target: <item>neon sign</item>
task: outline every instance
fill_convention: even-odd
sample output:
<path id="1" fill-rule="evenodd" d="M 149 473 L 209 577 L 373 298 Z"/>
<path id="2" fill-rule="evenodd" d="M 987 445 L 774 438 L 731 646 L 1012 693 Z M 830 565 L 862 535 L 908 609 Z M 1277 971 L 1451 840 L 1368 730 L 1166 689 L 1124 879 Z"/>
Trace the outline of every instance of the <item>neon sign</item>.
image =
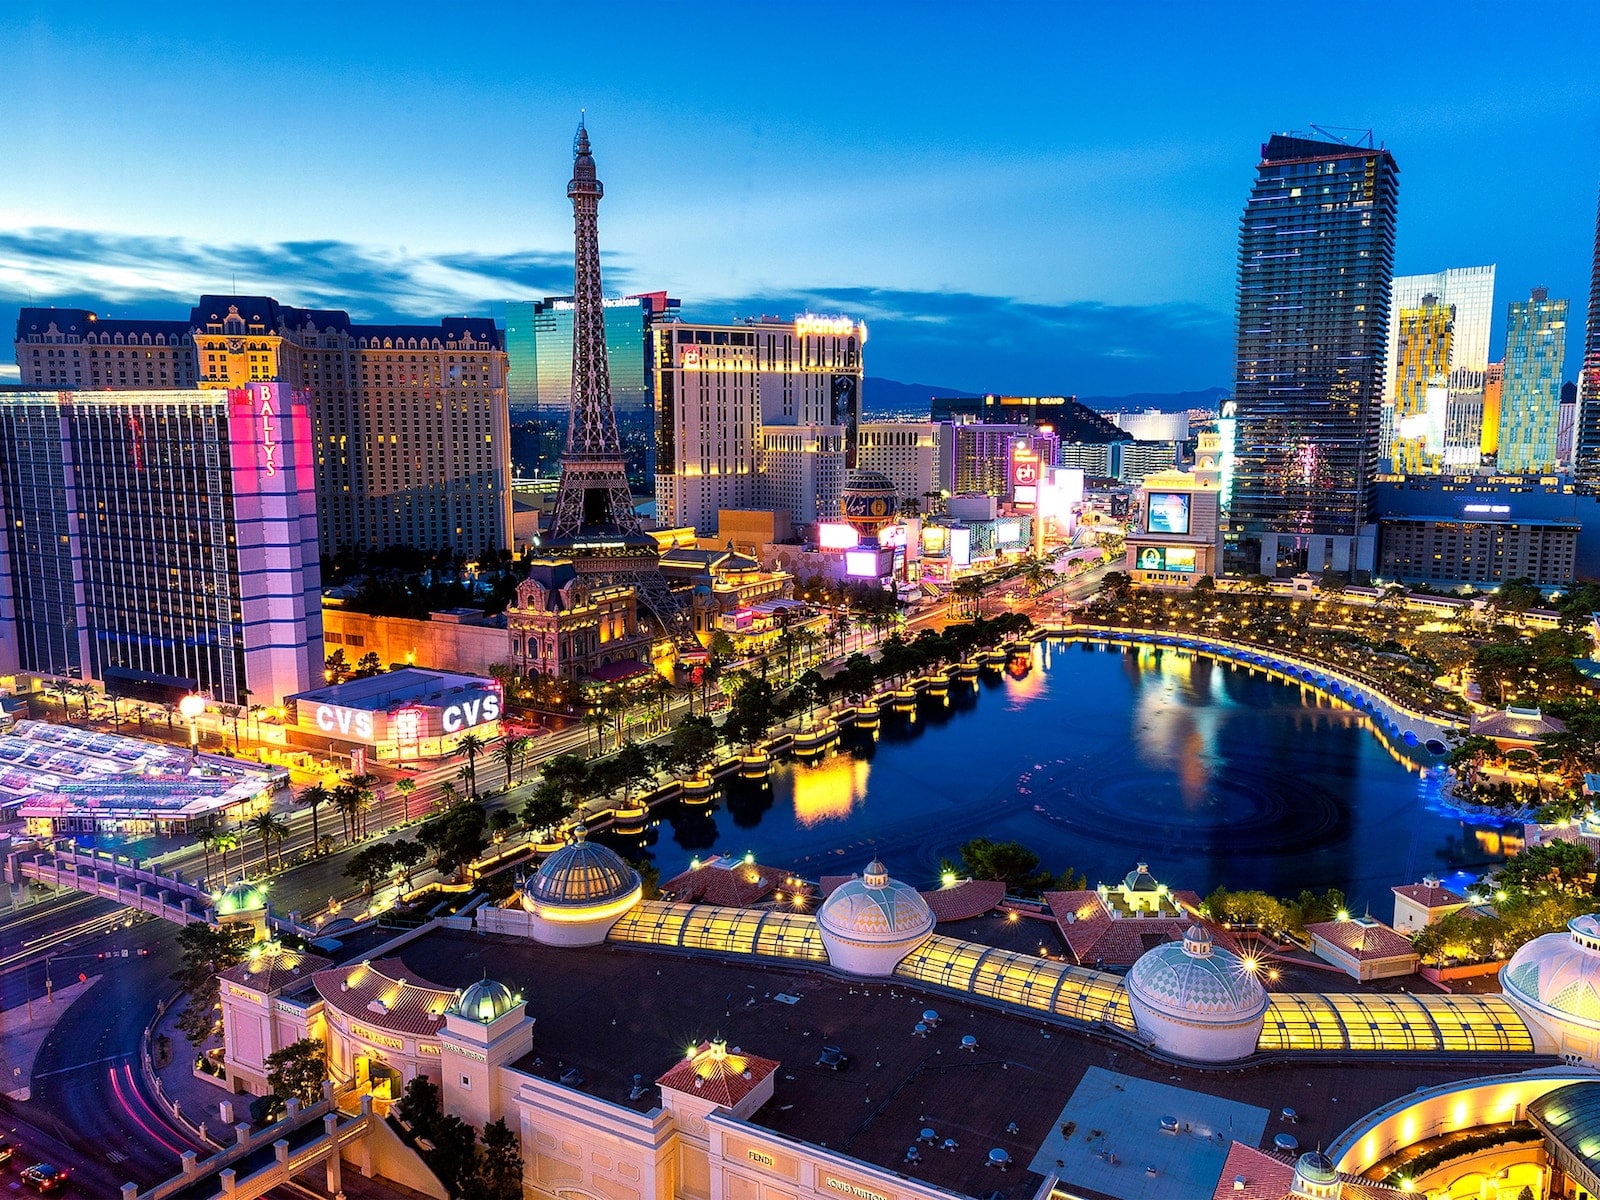
<path id="1" fill-rule="evenodd" d="M 347 736 L 353 732 L 357 738 L 371 740 L 374 732 L 373 714 L 369 711 L 351 709 L 343 706 L 323 704 L 315 709 L 315 721 L 319 729 L 327 733 L 338 732 Z"/>
<path id="2" fill-rule="evenodd" d="M 819 335 L 842 335 L 854 333 L 856 329 L 856 321 L 847 317 L 832 318 L 807 315 L 797 319 L 794 327 L 796 336 Z"/>
<path id="3" fill-rule="evenodd" d="M 275 413 L 273 409 L 273 392 L 271 388 L 262 388 L 260 392 L 261 400 L 258 412 L 261 431 L 261 446 L 264 473 L 268 478 L 275 477 L 278 472 L 277 456 L 279 444 L 275 436 Z"/>
<path id="4" fill-rule="evenodd" d="M 442 712 L 441 723 L 445 732 L 452 733 L 464 728 L 494 721 L 501 716 L 500 696 L 491 692 L 476 699 L 448 706 Z"/>
<path id="5" fill-rule="evenodd" d="M 416 709 L 406 708 L 396 713 L 394 717 L 394 728 L 396 740 L 404 745 L 414 743 L 419 739 L 421 728 L 421 715 Z"/>

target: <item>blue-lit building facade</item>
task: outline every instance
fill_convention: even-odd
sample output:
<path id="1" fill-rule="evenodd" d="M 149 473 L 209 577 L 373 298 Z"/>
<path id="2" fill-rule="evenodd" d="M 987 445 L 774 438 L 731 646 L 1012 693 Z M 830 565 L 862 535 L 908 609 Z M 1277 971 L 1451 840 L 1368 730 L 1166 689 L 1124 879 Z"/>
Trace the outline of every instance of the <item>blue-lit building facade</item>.
<path id="1" fill-rule="evenodd" d="M 169 701 L 196 690 L 225 705 L 273 704 L 320 681 L 324 661 L 311 423 L 305 397 L 276 382 L 255 382 L 231 389 L 0 391 L 0 675 L 96 682 L 112 694 Z"/>
<path id="2" fill-rule="evenodd" d="M 1567 299 L 1550 299 L 1545 288 L 1535 288 L 1527 301 L 1513 301 L 1508 305 L 1503 384 L 1496 465 L 1504 473 L 1537 473 L 1554 471 L 1560 458 L 1557 447 L 1568 306 Z"/>
<path id="3" fill-rule="evenodd" d="M 1597 211 L 1596 229 L 1591 271 L 1591 285 L 1586 320 L 1584 355 L 1579 378 L 1579 393 L 1575 435 L 1574 472 L 1579 488 L 1587 492 L 1600 492 L 1600 211 Z"/>
<path id="4" fill-rule="evenodd" d="M 567 431 L 571 386 L 573 310 L 571 297 L 548 297 L 541 301 L 512 302 L 506 305 L 505 334 L 508 359 L 507 393 L 512 423 L 512 462 L 518 476 L 556 477 Z M 657 292 L 604 301 L 606 340 L 612 395 L 630 485 L 637 495 L 652 491 L 655 469 L 655 402 L 650 329 L 654 323 L 677 315 L 679 301 Z"/>
<path id="5" fill-rule="evenodd" d="M 1374 565 L 1380 417 L 1398 198 L 1398 166 L 1386 150 L 1289 135 L 1274 135 L 1263 148 L 1254 185 L 1240 225 L 1234 442 L 1231 505 L 1226 539 L 1228 568 L 1235 573 L 1370 572 Z"/>
<path id="6" fill-rule="evenodd" d="M 1385 476 L 1378 481 L 1378 501 L 1382 511 L 1374 577 L 1451 589 L 1468 586 L 1481 591 L 1524 576 L 1548 590 L 1569 587 L 1576 578 L 1600 578 L 1600 497 L 1582 494 L 1565 476 L 1477 475 Z"/>

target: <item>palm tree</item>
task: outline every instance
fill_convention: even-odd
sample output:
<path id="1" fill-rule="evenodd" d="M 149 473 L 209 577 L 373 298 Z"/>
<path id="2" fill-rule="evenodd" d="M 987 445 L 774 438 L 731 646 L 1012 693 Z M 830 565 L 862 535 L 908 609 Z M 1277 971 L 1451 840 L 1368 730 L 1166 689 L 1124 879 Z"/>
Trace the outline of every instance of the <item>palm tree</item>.
<path id="1" fill-rule="evenodd" d="M 200 835 L 198 841 L 203 850 L 206 866 L 206 879 L 210 879 L 212 873 L 211 864 L 211 852 L 213 841 L 213 835 L 209 830 Z"/>
<path id="2" fill-rule="evenodd" d="M 507 734 L 502 737 L 497 753 L 504 766 L 505 776 L 505 786 L 508 790 L 512 787 L 514 770 L 519 751 L 518 740 L 514 735 Z"/>
<path id="3" fill-rule="evenodd" d="M 454 784 L 449 779 L 440 783 L 440 795 L 441 807 L 448 808 L 453 806 L 458 796 L 458 792 Z"/>
<path id="4" fill-rule="evenodd" d="M 417 785 L 415 781 L 409 778 L 403 778 L 395 784 L 395 792 L 400 797 L 402 804 L 402 820 L 409 818 L 409 803 L 411 795 L 416 791 Z"/>
<path id="5" fill-rule="evenodd" d="M 263 812 L 247 822 L 247 827 L 259 837 L 263 851 L 263 874 L 271 870 L 270 858 L 271 844 L 275 823 L 281 820 L 269 812 Z"/>
<path id="6" fill-rule="evenodd" d="M 332 797 L 328 789 L 319 782 L 303 789 L 295 798 L 296 803 L 310 808 L 313 822 L 313 846 L 320 844 L 320 831 L 318 821 L 318 810 L 321 804 L 329 801 Z"/>
<path id="7" fill-rule="evenodd" d="M 346 844 L 356 841 L 357 821 L 361 805 L 360 790 L 348 783 L 342 783 L 333 790 L 331 799 L 343 822 Z"/>
<path id="8" fill-rule="evenodd" d="M 283 855 L 283 843 L 290 832 L 290 825 L 287 819 L 280 815 L 273 815 L 272 820 L 270 834 L 277 852 L 279 866 L 280 870 L 284 867 Z"/>
<path id="9" fill-rule="evenodd" d="M 608 720 L 607 714 L 596 707 L 586 712 L 583 718 L 583 722 L 592 735 L 598 735 L 598 744 L 597 753 L 603 753 L 604 730 Z"/>
<path id="10" fill-rule="evenodd" d="M 222 879 L 225 885 L 228 875 L 228 855 L 232 850 L 240 848 L 241 844 L 240 838 L 237 832 L 229 830 L 221 830 L 214 836 L 214 844 L 221 858 L 222 874 Z"/>
<path id="11" fill-rule="evenodd" d="M 348 777 L 346 781 L 355 791 L 355 799 L 354 812 L 357 818 L 359 836 L 365 837 L 366 831 L 365 814 L 372 808 L 376 798 L 373 788 L 377 778 L 369 773 Z"/>
<path id="12" fill-rule="evenodd" d="M 455 753 L 464 755 L 466 760 L 464 777 L 471 795 L 476 798 L 475 764 L 477 756 L 485 750 L 487 744 L 481 736 L 469 731 L 460 738 L 455 749 Z"/>
<path id="13" fill-rule="evenodd" d="M 266 711 L 266 706 L 259 704 L 251 704 L 248 708 L 248 713 L 254 725 L 255 732 L 254 736 L 258 743 L 260 738 L 259 727 L 259 721 L 260 715 Z"/>

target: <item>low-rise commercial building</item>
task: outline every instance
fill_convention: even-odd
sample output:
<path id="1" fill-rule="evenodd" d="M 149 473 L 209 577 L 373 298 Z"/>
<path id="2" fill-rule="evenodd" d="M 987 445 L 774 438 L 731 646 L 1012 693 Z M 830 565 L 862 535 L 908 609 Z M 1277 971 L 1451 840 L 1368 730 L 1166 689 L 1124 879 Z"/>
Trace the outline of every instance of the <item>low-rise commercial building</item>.
<path id="1" fill-rule="evenodd" d="M 375 676 L 329 685 L 286 698 L 286 738 L 292 745 L 344 754 L 356 752 L 370 760 L 404 760 L 439 757 L 453 753 L 463 737 L 471 732 L 486 741 L 498 736 L 504 707 L 500 684 L 492 679 L 408 667 Z"/>
<path id="2" fill-rule="evenodd" d="M 27 834 L 44 837 L 85 834 L 178 836 L 211 828 L 218 823 L 239 823 L 265 809 L 288 780 L 286 770 L 129 737 L 22 719 L 0 733 L 0 813 L 7 819 L 21 819 Z"/>
<path id="3" fill-rule="evenodd" d="M 329 656 L 343 650 L 348 665 L 355 666 L 366 654 L 375 654 L 382 667 L 409 666 L 485 675 L 511 661 L 508 623 L 505 614 L 489 617 L 482 610 L 469 608 L 435 611 L 420 619 L 363 613 L 345 607 L 339 600 L 323 598 L 324 645 Z"/>

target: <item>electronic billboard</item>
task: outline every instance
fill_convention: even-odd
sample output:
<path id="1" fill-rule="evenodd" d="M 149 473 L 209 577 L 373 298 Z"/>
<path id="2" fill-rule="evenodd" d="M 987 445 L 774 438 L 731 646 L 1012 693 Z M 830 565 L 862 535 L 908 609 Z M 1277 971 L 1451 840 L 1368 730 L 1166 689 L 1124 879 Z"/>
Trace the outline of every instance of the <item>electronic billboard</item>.
<path id="1" fill-rule="evenodd" d="M 1190 513 L 1191 495 L 1183 492 L 1152 492 L 1147 495 L 1146 531 L 1154 534 L 1187 535 L 1190 531 Z"/>

